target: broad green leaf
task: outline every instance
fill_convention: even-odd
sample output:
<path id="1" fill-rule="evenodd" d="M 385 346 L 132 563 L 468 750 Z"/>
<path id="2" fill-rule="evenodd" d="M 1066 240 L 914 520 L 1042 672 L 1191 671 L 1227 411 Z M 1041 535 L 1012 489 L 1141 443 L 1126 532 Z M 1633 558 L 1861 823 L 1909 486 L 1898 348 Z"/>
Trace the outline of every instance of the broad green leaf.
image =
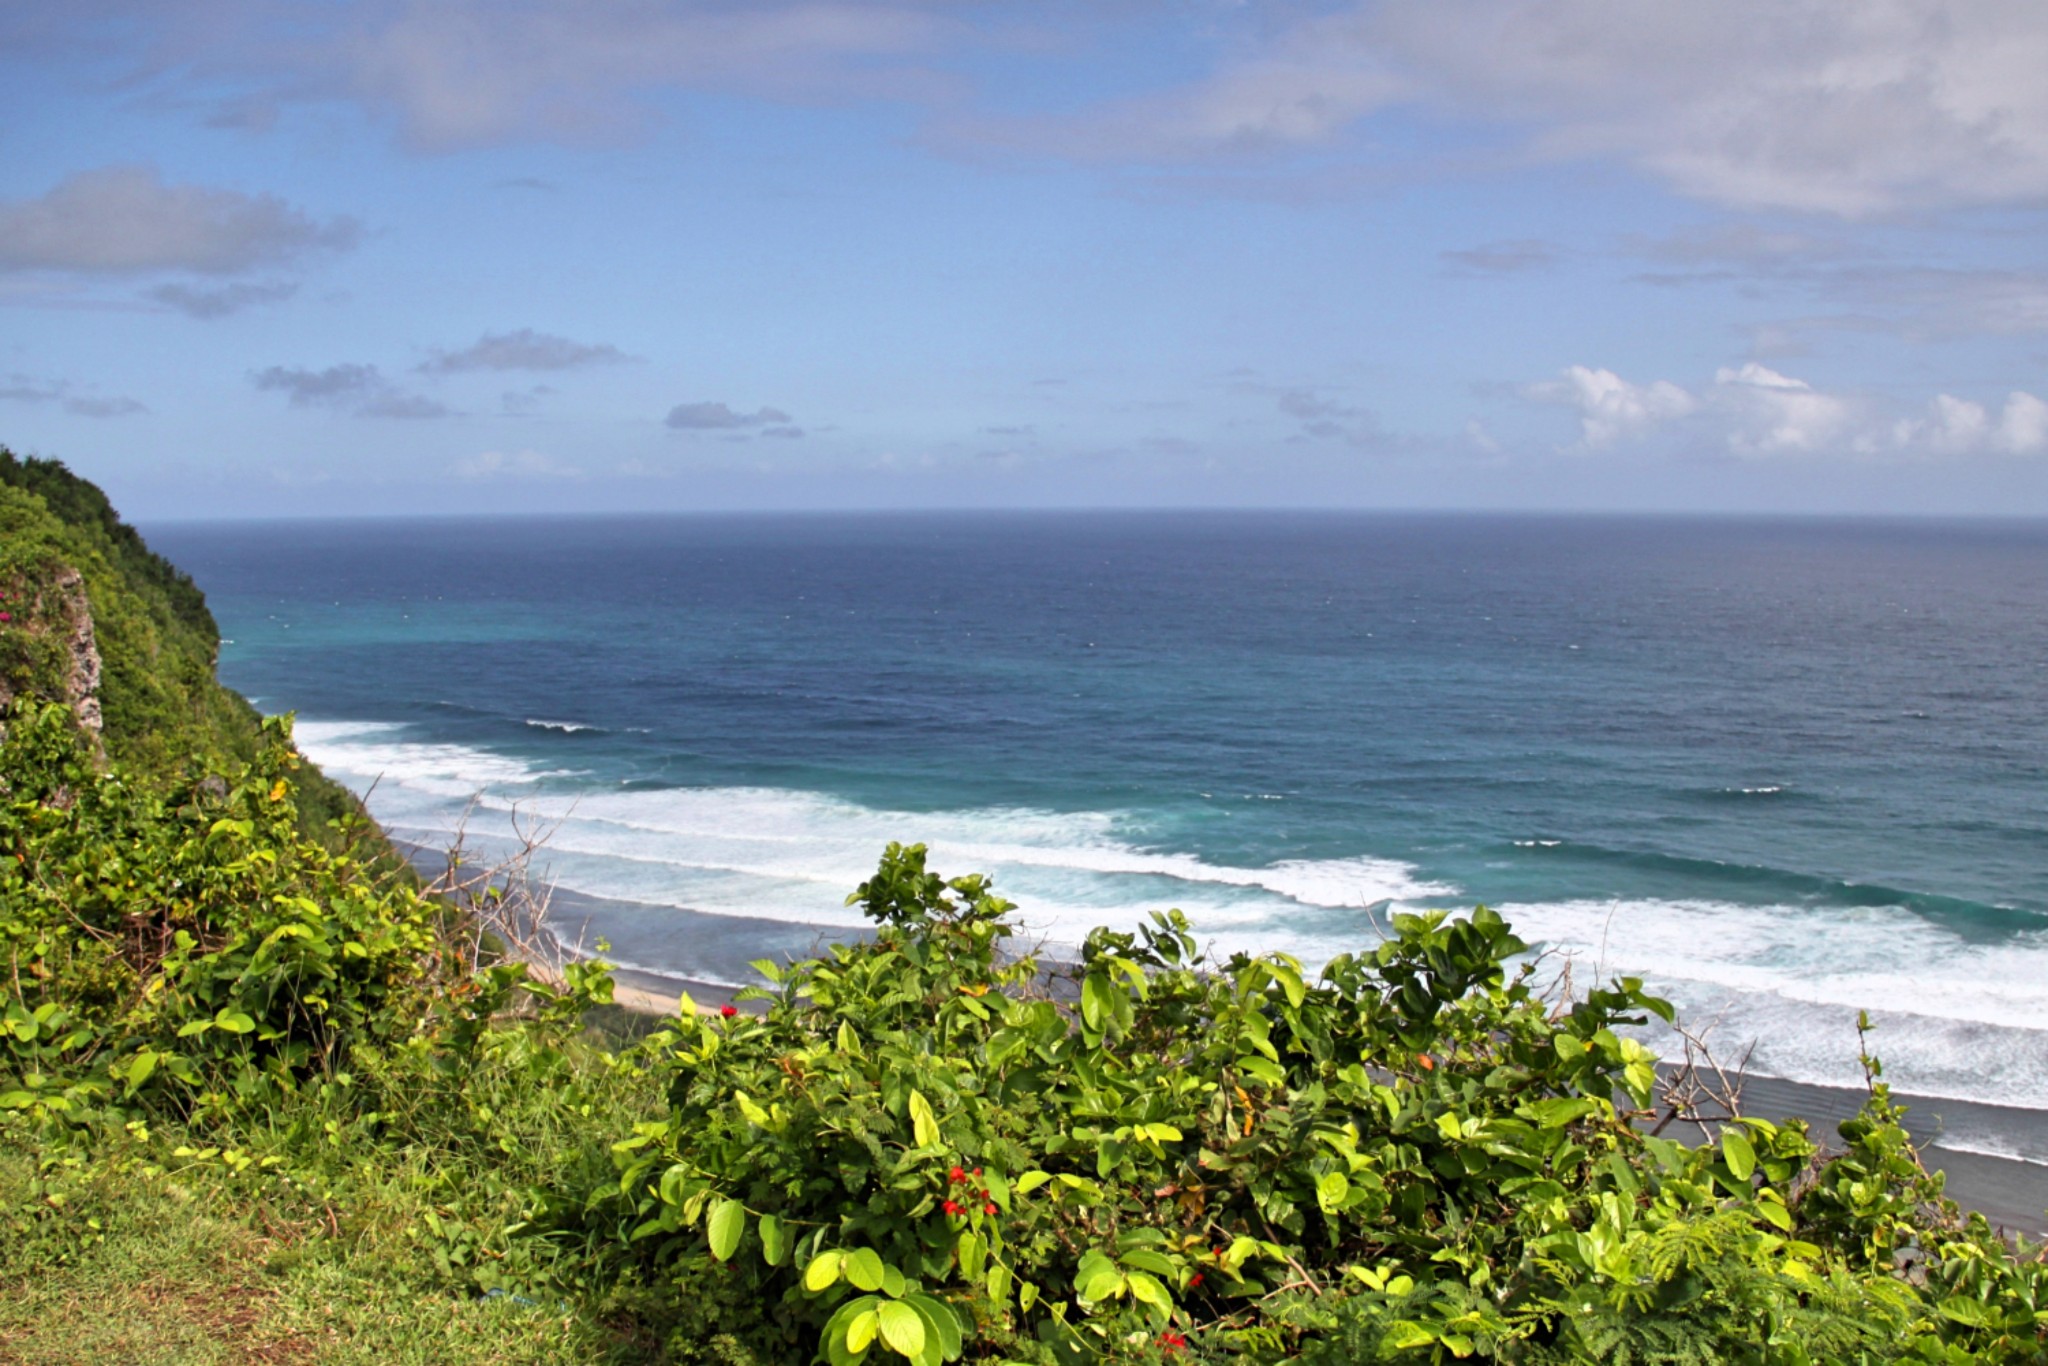
<path id="1" fill-rule="evenodd" d="M 1748 1182 L 1755 1168 L 1756 1160 L 1753 1147 L 1747 1135 L 1732 1125 L 1723 1129 L 1720 1136 L 1720 1144 L 1723 1155 L 1731 1172 L 1738 1181 Z"/>
<path id="2" fill-rule="evenodd" d="M 914 1140 L 919 1147 L 935 1146 L 940 1140 L 940 1130 L 933 1110 L 929 1102 L 920 1091 L 913 1089 L 909 1096 L 908 1108 L 912 1123 Z"/>
<path id="3" fill-rule="evenodd" d="M 1305 987 L 1300 971 L 1290 964 L 1275 964 L 1272 969 L 1290 1006 L 1298 1009 L 1305 1001 Z"/>
<path id="4" fill-rule="evenodd" d="M 1344 1174 L 1339 1172 L 1327 1172 L 1317 1179 L 1317 1204 L 1325 1214 L 1338 1211 L 1350 1192 L 1350 1182 Z"/>
<path id="5" fill-rule="evenodd" d="M 785 1227 L 780 1219 L 773 1215 L 762 1215 L 758 1222 L 758 1231 L 761 1239 L 763 1259 L 770 1266 L 780 1265 L 787 1257 L 790 1250 L 790 1242 Z"/>
<path id="6" fill-rule="evenodd" d="M 987 1292 L 991 1301 L 999 1307 L 1006 1305 L 1012 1279 L 1009 1269 L 1001 1263 L 992 1261 L 988 1266 L 986 1276 Z M 1025 1293 L 1035 1293 L 1032 1286 L 1027 1283 L 1024 1287 Z M 1024 1307 L 1028 1309 L 1030 1304 L 1026 1303 Z"/>
<path id="7" fill-rule="evenodd" d="M 803 1277 L 804 1288 L 812 1293 L 819 1293 L 836 1283 L 840 1278 L 842 1267 L 842 1254 L 836 1250 L 826 1250 L 815 1256 L 805 1270 Z"/>
<path id="8" fill-rule="evenodd" d="M 911 1357 L 911 1366 L 943 1366 L 944 1357 L 943 1344 L 939 1327 L 926 1307 L 918 1303 L 916 1299 L 906 1298 L 901 1302 L 919 1318 L 922 1327 L 923 1340 L 918 1352 Z"/>
<path id="9" fill-rule="evenodd" d="M 1085 1303 L 1094 1303 L 1122 1294 L 1126 1288 L 1127 1280 L 1124 1274 L 1111 1267 L 1093 1272 L 1078 1289 L 1078 1298 Z"/>
<path id="10" fill-rule="evenodd" d="M 1172 1302 L 1171 1296 L 1162 1283 L 1146 1272 L 1134 1271 L 1127 1278 L 1130 1291 L 1134 1298 L 1160 1308 L 1170 1309 Z"/>
<path id="11" fill-rule="evenodd" d="M 1236 1068 L 1268 1088 L 1277 1089 L 1283 1087 L 1287 1078 L 1284 1070 L 1274 1062 L 1259 1056 L 1247 1055 L 1236 1060 Z"/>
<path id="12" fill-rule="evenodd" d="M 845 1278 L 858 1288 L 865 1291 L 875 1291 L 882 1288 L 885 1278 L 885 1269 L 881 1257 L 872 1248 L 861 1248 L 844 1255 L 842 1270 Z"/>
<path id="13" fill-rule="evenodd" d="M 1143 1133 L 1157 1142 L 1177 1142 L 1183 1139 L 1182 1131 L 1173 1125 L 1154 1122 L 1142 1126 Z"/>
<path id="14" fill-rule="evenodd" d="M 244 1034 L 252 1031 L 255 1027 L 255 1022 L 249 1014 L 238 1010 L 224 1009 L 215 1016 L 215 1025 L 224 1030 L 237 1034 Z"/>
<path id="15" fill-rule="evenodd" d="M 706 1228 L 711 1253 L 716 1260 L 728 1261 L 737 1249 L 745 1228 L 745 1208 L 738 1199 L 725 1198 L 716 1202 L 706 1215 Z"/>
<path id="16" fill-rule="evenodd" d="M 881 1306 L 878 1301 L 876 1306 L 855 1315 L 847 1325 L 846 1344 L 849 1351 L 856 1353 L 864 1352 L 876 1337 L 879 1327 L 879 1310 Z"/>
<path id="17" fill-rule="evenodd" d="M 1084 1024 L 1091 1030 L 1101 1030 L 1111 1010 L 1109 998 L 1111 989 L 1105 976 L 1092 972 L 1084 981 L 1081 994 L 1081 1007 Z"/>
<path id="18" fill-rule="evenodd" d="M 1594 1101 L 1583 1098 L 1552 1098 L 1527 1104 L 1520 1108 L 1539 1129 L 1551 1129 L 1564 1127 L 1590 1113 L 1598 1107 Z"/>
<path id="19" fill-rule="evenodd" d="M 1437 1334 L 1429 1328 L 1415 1321 L 1401 1320 L 1393 1324 L 1382 1337 L 1381 1346 L 1383 1350 L 1397 1351 L 1410 1349 L 1431 1344 L 1437 1340 Z"/>
<path id="20" fill-rule="evenodd" d="M 929 1326 L 936 1334 L 942 1360 L 951 1361 L 959 1359 L 964 1348 L 965 1332 L 959 1314 L 948 1304 L 924 1293 L 915 1293 L 905 1298 L 907 1302 L 919 1310 L 926 1318 Z"/>
<path id="21" fill-rule="evenodd" d="M 870 1313 L 878 1301 L 872 1295 L 851 1300 L 840 1306 L 825 1326 L 822 1337 L 829 1366 L 854 1366 L 864 1358 L 865 1344 L 861 1353 L 855 1353 L 847 1346 L 849 1330 L 854 1320 L 864 1314 Z M 872 1328 L 868 1338 L 872 1341 Z"/>
<path id="22" fill-rule="evenodd" d="M 1176 1275 L 1176 1269 L 1171 1261 L 1161 1253 L 1148 1249 L 1140 1248 L 1123 1253 L 1119 1260 L 1125 1266 L 1169 1277 Z"/>
<path id="23" fill-rule="evenodd" d="M 983 1268 L 986 1249 L 982 1239 L 971 1230 L 963 1230 L 959 1237 L 956 1248 L 962 1277 L 970 1282 L 979 1279 Z"/>
<path id="24" fill-rule="evenodd" d="M 734 1092 L 734 1098 L 737 1106 L 745 1119 L 752 1124 L 766 1128 L 770 1122 L 770 1115 L 744 1092 Z"/>
<path id="25" fill-rule="evenodd" d="M 1794 1219 L 1776 1191 L 1765 1189 L 1758 1194 L 1757 1210 L 1766 1220 L 1782 1231 L 1791 1232 L 1794 1227 Z"/>
<path id="26" fill-rule="evenodd" d="M 885 1344 L 902 1355 L 915 1358 L 925 1349 L 926 1335 L 923 1318 L 909 1305 L 896 1301 L 884 1301 L 876 1309 L 880 1335 Z"/>

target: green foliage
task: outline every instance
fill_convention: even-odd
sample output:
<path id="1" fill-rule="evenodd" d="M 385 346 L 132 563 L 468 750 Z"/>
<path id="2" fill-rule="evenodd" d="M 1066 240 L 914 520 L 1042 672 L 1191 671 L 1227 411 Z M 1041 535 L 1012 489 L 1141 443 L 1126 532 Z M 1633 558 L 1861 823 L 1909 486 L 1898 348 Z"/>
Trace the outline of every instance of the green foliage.
<path id="1" fill-rule="evenodd" d="M 965 1357 L 1039 1362 L 1217 1360 L 1773 1363 L 2043 1359 L 2042 1262 L 2009 1250 L 1930 1191 L 1883 1091 L 1844 1132 L 1850 1152 L 1827 1161 L 1801 1126 L 1743 1120 L 1700 1149 L 1649 1136 L 1631 1122 L 1656 1083 L 1651 1057 L 1623 1028 L 1669 1009 L 1626 978 L 1556 1010 L 1509 963 L 1525 947 L 1495 914 L 1398 916 L 1383 944 L 1333 961 L 1314 982 L 1285 955 L 1205 960 L 1179 913 L 1159 914 L 1137 935 L 1096 931 L 1072 966 L 1002 955 L 1009 908 L 980 877 L 946 881 L 926 869 L 924 849 L 893 846 L 854 898 L 877 924 L 875 938 L 784 969 L 762 963 L 761 1013 L 686 1013 L 641 1046 L 640 1062 L 665 1081 L 670 1108 L 616 1145 L 634 1246 L 696 1308 L 690 1331 L 735 1344 L 743 1360 L 934 1361 Z"/>
<path id="2" fill-rule="evenodd" d="M 102 491 L 52 459 L 20 458 L 0 446 L 0 608 L 10 619 L 0 623 L 0 724 L 4 724 L 7 696 L 61 703 L 71 660 L 66 639 L 75 624 L 58 581 L 69 570 L 81 576 L 102 668 L 99 689 L 106 754 L 139 783 L 167 782 L 254 761 L 265 745 L 259 716 L 247 702 L 214 679 L 220 634 L 201 593 L 188 576 L 149 550 L 135 529 L 121 521 Z M 314 771 L 299 775 L 300 799 L 307 829 L 324 838 L 330 822 L 358 816 L 359 807 L 347 792 Z"/>
<path id="3" fill-rule="evenodd" d="M 58 1197 L 124 1182 L 150 1200 L 191 1198 L 300 1230 L 283 1270 L 377 1266 L 355 1292 L 441 1321 L 485 1295 L 545 1306 L 581 1359 L 935 1366 L 958 1360 L 1052 1363 L 1199 1361 L 1622 1363 L 2043 1362 L 2048 1266 L 1958 1213 L 1921 1169 L 1881 1083 L 1832 1156 L 1798 1126 L 1743 1119 L 1696 1149 L 1642 1131 L 1656 1073 L 1627 1027 L 1668 1009 L 1629 978 L 1560 1004 L 1532 991 L 1519 940 L 1493 912 L 1395 917 L 1388 938 L 1311 976 L 1287 956 L 1205 958 L 1177 911 L 1130 933 L 1097 930 L 1071 965 L 1014 952 L 1010 908 L 983 877 L 940 878 L 919 847 L 892 847 L 855 895 L 876 933 L 794 966 L 764 961 L 740 1008 L 683 1011 L 632 1044 L 580 1037 L 579 1022 L 611 997 L 605 969 L 575 964 L 544 984 L 519 963 L 472 960 L 473 928 L 371 859 L 307 838 L 295 810 L 300 764 L 279 721 L 248 764 L 151 782 L 99 761 L 62 708 L 21 700 L 0 745 L 0 1149 L 38 1155 L 28 1197 L 0 1200 L 0 1289 L 66 1274 L 110 1227 L 102 1205 L 82 1220 Z"/>

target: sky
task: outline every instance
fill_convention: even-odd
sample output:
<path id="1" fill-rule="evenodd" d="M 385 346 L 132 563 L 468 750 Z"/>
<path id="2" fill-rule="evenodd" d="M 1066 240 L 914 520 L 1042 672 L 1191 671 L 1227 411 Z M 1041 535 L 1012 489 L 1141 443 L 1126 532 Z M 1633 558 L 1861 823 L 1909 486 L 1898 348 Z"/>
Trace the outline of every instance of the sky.
<path id="1" fill-rule="evenodd" d="M 0 9 L 0 444 L 66 460 L 136 518 L 755 509 L 1197 506 L 2048 515 L 2048 7 L 2035 0 L 929 0 L 16 0 Z"/>

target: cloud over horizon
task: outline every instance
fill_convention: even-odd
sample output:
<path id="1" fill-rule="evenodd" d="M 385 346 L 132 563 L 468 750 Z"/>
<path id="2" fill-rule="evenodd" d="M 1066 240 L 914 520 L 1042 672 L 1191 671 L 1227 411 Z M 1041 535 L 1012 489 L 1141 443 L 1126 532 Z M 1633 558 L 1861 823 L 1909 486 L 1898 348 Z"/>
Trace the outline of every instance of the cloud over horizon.
<path id="1" fill-rule="evenodd" d="M 130 275 L 174 271 L 216 276 L 287 264 L 315 252 L 348 250 L 360 240 L 361 226 L 346 216 L 320 222 L 273 195 L 249 195 L 227 189 L 167 184 L 153 167 L 131 165 L 76 172 L 38 198 L 0 202 L 0 270 L 48 270 L 90 275 Z"/>
<path id="2" fill-rule="evenodd" d="M 664 423 L 669 429 L 689 431 L 735 430 L 766 427 L 784 427 L 775 435 L 802 435 L 800 430 L 786 427 L 791 421 L 790 415 L 778 409 L 764 406 L 752 413 L 738 412 L 723 402 L 695 402 L 676 405 L 667 415 Z"/>
<path id="3" fill-rule="evenodd" d="M 106 396 L 90 392 L 80 392 L 68 382 L 39 380 L 27 375 L 17 373 L 0 380 L 0 400 L 35 404 L 54 403 L 72 415 L 89 418 L 114 418 L 148 413 L 149 409 L 140 401 L 124 396 Z"/>
<path id="4" fill-rule="evenodd" d="M 1886 417 L 1882 405 L 1868 397 L 1822 391 L 1808 382 L 1754 362 L 1717 369 L 1712 383 L 1696 393 L 1666 380 L 1634 384 L 1610 370 L 1573 365 L 1557 380 L 1525 386 L 1524 394 L 1535 401 L 1572 407 L 1579 413 L 1582 450 L 1593 452 L 1646 441 L 1663 429 L 1690 422 L 1695 437 L 1744 460 L 1806 457 L 1922 459 L 1996 455 L 2031 455 L 2048 451 L 2048 403 L 2025 391 L 2011 391 L 1997 417 L 1983 404 L 1941 392 L 1928 402 L 1925 417 Z"/>
<path id="5" fill-rule="evenodd" d="M 456 351 L 436 351 L 433 357 L 416 368 L 426 374 L 449 374 L 476 371 L 558 371 L 590 366 L 622 364 L 634 359 L 609 343 L 586 344 L 525 328 L 510 332 L 486 334 L 470 346 Z"/>
<path id="6" fill-rule="evenodd" d="M 373 364 L 342 363 L 320 370 L 275 366 L 250 374 L 251 382 L 260 390 L 286 393 L 291 406 L 305 408 L 331 408 L 362 417 L 406 419 L 432 419 L 451 416 L 453 411 L 437 401 L 397 389 Z"/>

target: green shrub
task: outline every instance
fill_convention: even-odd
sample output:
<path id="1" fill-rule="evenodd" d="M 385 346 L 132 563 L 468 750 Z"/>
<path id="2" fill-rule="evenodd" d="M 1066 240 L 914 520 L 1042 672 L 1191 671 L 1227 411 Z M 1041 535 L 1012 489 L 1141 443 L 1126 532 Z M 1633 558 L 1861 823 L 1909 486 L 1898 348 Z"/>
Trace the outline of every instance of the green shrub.
<path id="1" fill-rule="evenodd" d="M 1160 914 L 1136 936 L 1097 931 L 1071 967 L 1003 955 L 1009 907 L 978 876 L 945 881 L 926 870 L 923 847 L 892 847 L 855 899 L 879 927 L 874 939 L 783 970 L 764 962 L 766 1013 L 688 1013 L 644 1046 L 671 1106 L 618 1145 L 635 1240 L 688 1307 L 687 1340 L 721 1342 L 730 1360 L 796 1361 L 811 1347 L 834 1365 L 902 1357 L 924 1366 L 966 1355 L 1022 1361 L 1715 1361 L 2042 1360 L 2041 1263 L 2020 1261 L 1922 1185 L 1873 1184 L 1860 1166 L 1910 1152 L 1883 1093 L 1852 1127 L 1849 1156 L 1823 1165 L 1803 1126 L 1741 1120 L 1703 1149 L 1649 1136 L 1631 1122 L 1656 1085 L 1651 1056 L 1621 1029 L 1669 1009 L 1625 978 L 1564 1009 L 1540 999 L 1510 963 L 1525 947 L 1495 914 L 1397 916 L 1385 943 L 1333 961 L 1314 982 L 1284 955 L 1204 960 L 1179 913 Z M 1919 1239 L 1924 1265 L 1909 1273 L 1887 1254 L 1896 1227 Z"/>

